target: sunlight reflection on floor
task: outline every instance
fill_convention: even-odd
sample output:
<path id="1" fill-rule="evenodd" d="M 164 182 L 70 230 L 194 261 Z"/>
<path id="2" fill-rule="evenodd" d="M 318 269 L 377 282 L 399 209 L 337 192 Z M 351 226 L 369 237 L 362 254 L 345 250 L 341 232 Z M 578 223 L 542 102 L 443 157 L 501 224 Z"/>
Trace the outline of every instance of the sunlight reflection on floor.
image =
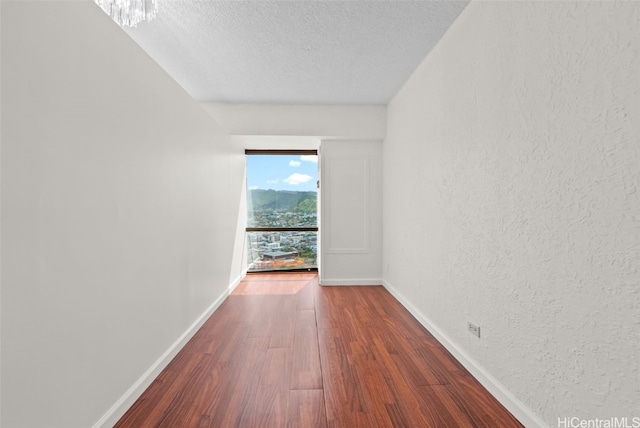
<path id="1" fill-rule="evenodd" d="M 279 273 L 277 274 L 255 274 L 247 275 L 231 294 L 234 295 L 291 295 L 296 294 L 302 290 L 310 281 L 317 280 L 317 273 Z"/>

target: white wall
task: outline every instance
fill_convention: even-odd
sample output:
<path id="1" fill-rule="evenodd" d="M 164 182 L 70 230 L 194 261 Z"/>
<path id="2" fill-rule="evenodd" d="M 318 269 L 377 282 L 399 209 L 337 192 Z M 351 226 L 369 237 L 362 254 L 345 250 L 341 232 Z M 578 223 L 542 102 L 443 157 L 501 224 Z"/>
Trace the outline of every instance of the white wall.
<path id="1" fill-rule="evenodd" d="M 2 173 L 1 167 L 2 161 L 2 99 L 2 24 L 2 8 L 0 4 L 0 242 L 2 242 L 2 204 L 1 191 L 2 185 L 1 181 Z M 2 381 L 2 343 L 1 339 L 2 333 L 2 317 L 0 312 L 0 425 L 2 420 L 2 387 L 1 389 Z M 2 261 L 0 256 L 0 310 L 2 307 Z"/>
<path id="2" fill-rule="evenodd" d="M 538 418 L 555 427 L 559 417 L 603 418 L 639 416 L 640 402 L 640 292 L 640 2 L 525 2 L 472 2 L 388 106 L 388 136 L 384 144 L 384 263 L 386 284 L 466 362 L 524 420 L 533 426 Z M 481 326 L 481 340 L 465 332 L 467 319 Z"/>
<path id="3" fill-rule="evenodd" d="M 384 138 L 386 125 L 386 106 L 305 105 L 259 105 L 202 103 L 203 107 L 212 114 L 231 135 L 272 136 L 305 136 L 368 139 L 375 139 Z"/>
<path id="4" fill-rule="evenodd" d="M 137 45 L 91 1 L 77 2 L 2 2 L 2 353 L 2 427 L 88 427 L 96 423 L 116 403 L 115 413 L 127 408 L 128 388 L 151 380 L 153 373 L 148 372 L 182 335 L 224 296 L 230 281 L 231 251 L 238 212 L 241 180 L 237 165 L 243 158 L 231 154 L 228 139 L 213 119 L 158 67 Z M 105 417 L 105 427 L 113 420 Z"/>

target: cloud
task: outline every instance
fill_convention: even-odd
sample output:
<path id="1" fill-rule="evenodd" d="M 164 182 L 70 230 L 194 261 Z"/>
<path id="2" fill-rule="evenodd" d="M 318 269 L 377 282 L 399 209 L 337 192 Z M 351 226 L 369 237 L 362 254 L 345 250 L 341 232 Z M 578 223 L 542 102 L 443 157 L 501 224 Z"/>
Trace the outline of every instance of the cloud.
<path id="1" fill-rule="evenodd" d="M 267 180 L 267 184 L 275 184 L 279 182 L 279 179 L 276 179 L 272 180 Z"/>
<path id="2" fill-rule="evenodd" d="M 288 184 L 293 185 L 297 185 L 301 184 L 306 183 L 312 179 L 312 177 L 306 174 L 304 174 L 294 173 L 287 178 L 282 181 L 286 182 Z"/>
<path id="3" fill-rule="evenodd" d="M 301 155 L 300 158 L 301 161 L 311 162 L 316 163 L 318 163 L 318 156 L 316 155 Z"/>
<path id="4" fill-rule="evenodd" d="M 301 165 L 301 162 L 299 161 L 291 160 L 289 163 L 289 165 L 293 167 L 297 167 Z"/>
<path id="5" fill-rule="evenodd" d="M 255 190 L 259 188 L 260 187 L 253 185 L 255 186 L 251 186 L 250 185 L 249 190 Z"/>

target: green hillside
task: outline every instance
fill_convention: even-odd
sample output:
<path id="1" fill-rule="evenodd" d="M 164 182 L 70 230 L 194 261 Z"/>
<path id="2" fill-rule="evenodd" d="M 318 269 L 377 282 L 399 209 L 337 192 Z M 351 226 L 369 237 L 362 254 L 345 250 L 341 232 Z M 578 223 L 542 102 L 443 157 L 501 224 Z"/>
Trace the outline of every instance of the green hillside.
<path id="1" fill-rule="evenodd" d="M 255 210 L 268 210 L 288 212 L 315 212 L 317 203 L 317 193 L 308 191 L 303 192 L 291 191 L 280 191 L 272 190 L 254 189 L 249 191 L 249 200 Z"/>

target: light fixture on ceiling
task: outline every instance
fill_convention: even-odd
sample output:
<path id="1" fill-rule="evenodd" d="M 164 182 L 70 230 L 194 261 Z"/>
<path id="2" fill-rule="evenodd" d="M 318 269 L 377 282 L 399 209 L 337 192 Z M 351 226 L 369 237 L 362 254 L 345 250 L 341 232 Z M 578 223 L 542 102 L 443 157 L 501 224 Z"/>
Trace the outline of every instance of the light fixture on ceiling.
<path id="1" fill-rule="evenodd" d="M 157 0 L 95 0 L 95 3 L 99 6 L 117 23 L 122 26 L 127 26 L 134 27 L 140 22 L 145 20 L 150 21 L 156 16 L 158 9 Z"/>

